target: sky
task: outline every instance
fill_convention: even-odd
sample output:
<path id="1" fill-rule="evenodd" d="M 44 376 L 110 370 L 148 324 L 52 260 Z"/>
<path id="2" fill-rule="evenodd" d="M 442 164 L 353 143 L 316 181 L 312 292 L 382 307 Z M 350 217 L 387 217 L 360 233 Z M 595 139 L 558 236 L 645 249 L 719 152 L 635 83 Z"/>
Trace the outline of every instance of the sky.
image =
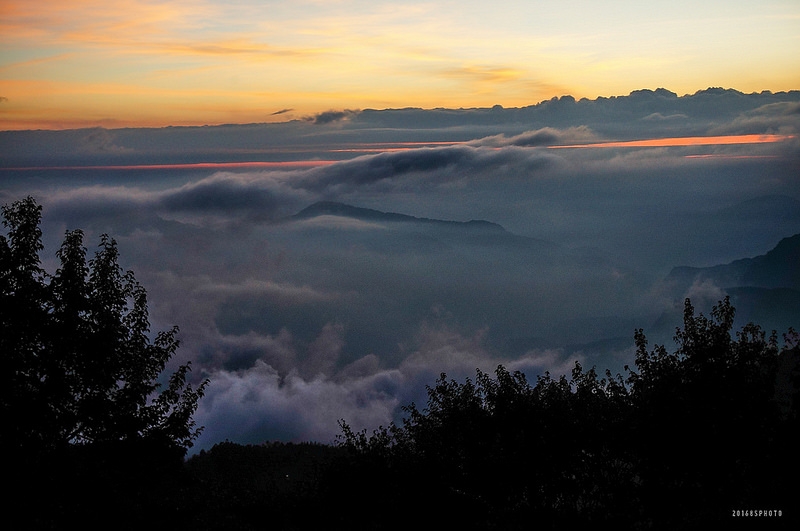
<path id="1" fill-rule="evenodd" d="M 121 262 L 147 289 L 153 333 L 179 326 L 181 346 L 171 364 L 193 363 L 192 382 L 211 379 L 194 419 L 205 429 L 192 452 L 220 442 L 334 441 L 342 418 L 358 431 L 400 420 L 403 405 L 425 403 L 425 389 L 443 372 L 459 380 L 504 365 L 533 379 L 541 373 L 569 374 L 575 361 L 615 372 L 634 361 L 633 331 L 641 327 L 652 341 L 670 345 L 686 296 L 705 314 L 725 295 L 733 296 L 739 325 L 752 318 L 777 329 L 800 328 L 800 281 L 778 252 L 753 262 L 787 272 L 766 283 L 719 266 L 764 255 L 800 231 L 800 10 L 797 1 L 533 2 L 231 1 L 0 0 L 0 204 L 32 195 L 43 207 L 43 267 L 52 274 L 58 267 L 56 252 L 66 230 L 82 228 L 90 257 L 103 233 L 118 241 Z"/>
<path id="2" fill-rule="evenodd" d="M 37 1 L 1 0 L 0 5 L 0 130 L 256 123 L 299 119 L 328 111 L 421 107 L 425 108 L 520 107 L 570 93 L 575 98 L 624 95 L 636 89 L 665 87 L 683 96 L 714 85 L 749 92 L 791 90 L 800 85 L 800 5 L 793 0 L 755 2 L 735 1 L 606 2 L 472 1 L 269 1 L 43 0 Z"/>

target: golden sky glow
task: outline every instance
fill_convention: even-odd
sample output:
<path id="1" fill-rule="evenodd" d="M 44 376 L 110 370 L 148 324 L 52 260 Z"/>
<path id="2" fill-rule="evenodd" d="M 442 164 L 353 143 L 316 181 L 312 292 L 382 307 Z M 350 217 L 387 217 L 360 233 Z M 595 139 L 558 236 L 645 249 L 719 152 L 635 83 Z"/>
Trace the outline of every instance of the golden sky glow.
<path id="1" fill-rule="evenodd" d="M 289 2 L 195 0 L 0 0 L 0 129 L 203 124 L 284 121 L 328 110 L 403 107 L 451 107 L 524 106 L 567 93 L 579 97 L 622 95 L 636 89 L 664 87 L 684 95 L 713 85 L 748 91 L 800 89 L 800 4 L 794 0 L 743 1 L 599 2 L 462 1 L 412 2 L 294 0 Z"/>

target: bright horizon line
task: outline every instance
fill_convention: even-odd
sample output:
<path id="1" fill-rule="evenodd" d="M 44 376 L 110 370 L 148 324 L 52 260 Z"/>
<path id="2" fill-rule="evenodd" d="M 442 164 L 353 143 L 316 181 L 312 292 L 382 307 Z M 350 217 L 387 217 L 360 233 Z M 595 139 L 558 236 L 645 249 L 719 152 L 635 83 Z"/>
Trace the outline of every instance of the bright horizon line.
<path id="1" fill-rule="evenodd" d="M 317 159 L 281 161 L 209 162 L 112 165 L 87 165 L 31 166 L 0 168 L 0 171 L 35 171 L 104 170 L 108 171 L 200 169 L 222 170 L 231 169 L 296 169 L 326 166 L 349 160 Z M 522 147 L 529 149 L 582 149 L 684 147 L 699 146 L 724 145 L 764 144 L 783 142 L 795 139 L 798 135 L 776 134 L 746 134 L 742 135 L 727 135 L 676 137 L 576 144 L 547 145 Z M 392 152 L 461 145 L 466 145 L 474 141 L 453 141 L 449 142 L 399 142 L 395 143 L 379 142 L 373 145 L 382 147 L 370 147 L 365 143 L 357 143 L 363 147 L 349 149 L 333 148 L 327 151 L 332 153 L 347 152 L 371 154 L 371 153 Z M 730 155 L 692 154 L 685 158 L 710 158 Z M 752 155 L 741 155 L 748 158 Z M 502 149 L 495 147 L 487 149 Z"/>
<path id="2" fill-rule="evenodd" d="M 505 106 L 501 104 L 452 107 L 440 106 L 394 106 L 382 108 L 369 107 L 352 109 L 336 109 L 330 108 L 303 113 L 290 119 L 273 121 L 261 120 L 226 121 L 178 120 L 171 122 L 155 123 L 148 120 L 132 120 L 107 118 L 94 120 L 65 120 L 57 125 L 58 120 L 46 121 L 48 125 L 34 125 L 26 121 L 18 120 L 3 124 L 0 118 L 0 132 L 43 131 L 69 131 L 89 129 L 104 129 L 109 131 L 127 129 L 149 129 L 192 128 L 261 125 L 272 125 L 302 122 L 313 123 L 317 117 L 329 112 L 342 112 L 356 114 L 367 111 L 383 112 L 409 110 L 436 111 L 440 110 L 459 111 L 485 110 L 499 106 L 506 110 L 522 109 L 539 105 L 546 102 L 563 98 L 572 98 L 578 101 L 584 100 L 593 101 L 628 97 L 635 92 L 644 91 L 668 90 L 679 97 L 689 97 L 704 91 L 715 89 L 738 92 L 746 95 L 767 93 L 777 94 L 800 91 L 800 89 L 773 90 L 765 89 L 746 92 L 732 87 L 710 86 L 680 95 L 662 85 L 654 89 L 646 88 L 634 89 L 627 94 L 599 95 L 593 98 L 584 97 L 578 98 L 568 93 L 545 98 L 527 105 Z M 266 116 L 283 116 L 287 111 L 279 111 Z M 43 119 L 35 122 L 45 122 Z"/>
<path id="3" fill-rule="evenodd" d="M 513 0 L 497 2 L 339 1 L 300 0 L 265 4 L 254 0 L 36 0 L 6 0 L 0 7 L 0 129 L 8 130 L 185 126 L 242 123 L 272 123 L 306 118 L 331 109 L 456 108 L 520 107 L 570 93 L 575 99 L 624 94 L 632 89 L 664 87 L 683 95 L 707 86 L 737 87 L 746 92 L 789 90 L 800 85 L 800 57 L 797 53 L 800 13 L 797 0 L 772 0 L 756 3 L 739 0 L 676 0 L 645 5 L 631 0 L 602 3 L 586 0 L 544 4 Z"/>

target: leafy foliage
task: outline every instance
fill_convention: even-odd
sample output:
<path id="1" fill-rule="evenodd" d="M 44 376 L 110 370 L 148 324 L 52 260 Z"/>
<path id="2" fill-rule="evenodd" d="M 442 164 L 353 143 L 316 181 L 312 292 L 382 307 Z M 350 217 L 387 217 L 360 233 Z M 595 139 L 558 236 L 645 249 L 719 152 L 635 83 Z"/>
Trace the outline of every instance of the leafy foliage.
<path id="1" fill-rule="evenodd" d="M 104 234 L 94 257 L 87 261 L 82 230 L 68 231 L 57 254 L 61 267 L 51 276 L 42 269 L 39 254 L 43 249 L 40 229 L 41 207 L 30 197 L 2 208 L 6 236 L 0 236 L 0 351 L 3 357 L 0 408 L 4 428 L 0 440 L 5 451 L 36 453 L 62 449 L 72 445 L 106 444 L 115 442 L 145 440 L 184 452 L 199 434 L 192 418 L 207 382 L 195 388 L 187 382 L 188 364 L 179 367 L 162 390 L 158 379 L 178 347 L 177 328 L 157 333 L 151 341 L 146 292 L 130 272 L 122 272 L 116 242 Z"/>
<path id="2" fill-rule="evenodd" d="M 727 297 L 712 309 L 711 316 L 697 315 L 689 300 L 685 300 L 684 327 L 676 330 L 677 349 L 671 353 L 662 345 L 649 350 L 643 330 L 636 330 L 636 369 L 626 368 L 627 378 L 607 372 L 603 378 L 576 362 L 570 379 L 543 374 L 532 386 L 523 374 L 498 367 L 494 378 L 478 370 L 476 378 L 459 383 L 443 374 L 429 390 L 427 407 L 421 410 L 411 403 L 402 424 L 358 434 L 342 421 L 341 445 L 397 486 L 392 492 L 399 495 L 424 483 L 435 500 L 449 500 L 450 506 L 470 511 L 471 519 L 464 525 L 474 528 L 527 528 L 534 519 L 545 527 L 567 527 L 606 522 L 634 526 L 677 528 L 701 525 L 727 517 L 732 507 L 767 506 L 789 508 L 788 487 L 797 470 L 792 448 L 797 441 L 797 374 L 800 367 L 800 351 L 787 335 L 787 345 L 779 349 L 775 332 L 768 337 L 760 327 L 750 324 L 731 336 L 735 311 Z M 779 393 L 775 384 L 783 379 L 791 391 Z"/>
<path id="3" fill-rule="evenodd" d="M 685 301 L 683 328 L 676 331 L 677 350 L 670 355 L 662 345 L 647 351 L 647 340 L 640 329 L 635 335 L 637 371 L 630 371 L 629 380 L 635 407 L 631 418 L 636 430 L 634 450 L 639 460 L 639 474 L 645 487 L 643 503 L 653 514 L 710 514 L 726 506 L 770 505 L 785 495 L 782 489 L 789 486 L 787 471 L 794 468 L 786 442 L 793 438 L 787 431 L 793 424 L 789 411 L 797 412 L 797 400 L 782 410 L 775 383 L 784 375 L 778 369 L 782 363 L 797 385 L 798 350 L 789 340 L 783 350 L 779 349 L 776 332 L 768 336 L 758 325 L 748 324 L 733 335 L 734 308 L 727 297 L 712 309 L 710 317 L 696 314 L 690 300 Z"/>

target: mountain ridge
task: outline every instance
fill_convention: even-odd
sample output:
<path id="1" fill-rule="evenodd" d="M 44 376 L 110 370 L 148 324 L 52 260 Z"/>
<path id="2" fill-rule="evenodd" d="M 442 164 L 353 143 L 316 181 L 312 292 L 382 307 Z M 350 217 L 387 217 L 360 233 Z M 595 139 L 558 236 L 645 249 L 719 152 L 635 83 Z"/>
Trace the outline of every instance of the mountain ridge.
<path id="1" fill-rule="evenodd" d="M 781 239 L 776 246 L 763 255 L 735 260 L 729 263 L 706 267 L 677 266 L 672 269 L 666 278 L 666 282 L 673 282 L 687 287 L 696 282 L 711 281 L 723 288 L 751 287 L 772 289 L 777 288 L 787 288 L 800 290 L 800 233 Z"/>
<path id="2" fill-rule="evenodd" d="M 320 201 L 312 204 L 293 215 L 292 219 L 298 220 L 309 219 L 325 215 L 331 215 L 369 221 L 380 221 L 406 223 L 418 223 L 434 225 L 445 227 L 455 227 L 491 231 L 499 233 L 507 233 L 506 229 L 499 224 L 484 220 L 454 221 L 412 216 L 410 215 L 392 212 L 386 212 L 374 209 L 359 207 L 335 201 Z"/>
<path id="3" fill-rule="evenodd" d="M 695 305 L 715 304 L 718 300 L 709 300 L 710 297 L 730 296 L 733 305 L 736 309 L 736 328 L 750 322 L 760 324 L 764 330 L 786 331 L 789 327 L 800 328 L 800 251 L 800 233 L 782 238 L 775 246 L 764 254 L 748 258 L 743 258 L 726 263 L 708 267 L 677 266 L 672 269 L 663 282 L 666 293 L 673 298 L 673 306 L 663 312 L 651 326 L 655 336 L 665 341 L 681 323 L 683 299 L 689 296 Z"/>

